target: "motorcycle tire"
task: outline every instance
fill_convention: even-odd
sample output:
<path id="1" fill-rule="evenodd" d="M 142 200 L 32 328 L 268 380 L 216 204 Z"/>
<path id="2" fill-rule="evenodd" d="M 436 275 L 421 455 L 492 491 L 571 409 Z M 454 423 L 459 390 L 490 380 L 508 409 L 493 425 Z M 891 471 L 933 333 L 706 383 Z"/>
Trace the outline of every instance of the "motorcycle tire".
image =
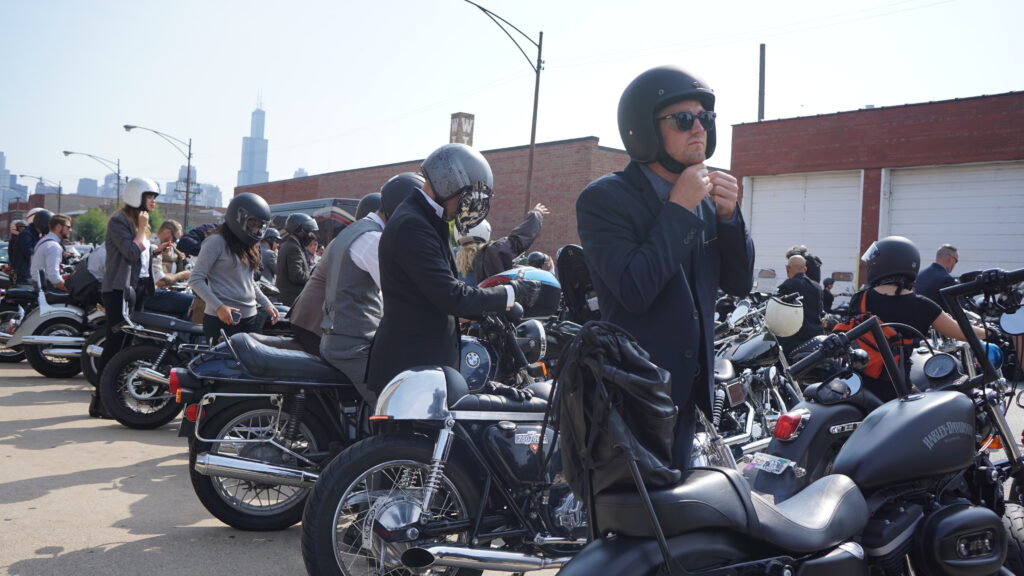
<path id="1" fill-rule="evenodd" d="M 143 381 L 136 374 L 142 364 L 152 365 L 160 355 L 162 350 L 161 346 L 144 344 L 125 348 L 108 361 L 100 377 L 99 394 L 105 410 L 122 425 L 135 429 L 156 429 L 175 419 L 182 409 L 182 405 L 176 402 L 166 386 Z M 167 353 L 155 369 L 162 374 L 169 375 L 171 368 L 182 365 L 182 361 L 174 353 Z"/>
<path id="2" fill-rule="evenodd" d="M 98 366 L 100 358 L 91 356 L 86 352 L 89 346 L 94 345 L 102 347 L 106 339 L 106 331 L 102 326 L 86 338 L 81 359 L 82 372 L 85 377 L 94 388 L 99 387 L 100 377 Z"/>
<path id="3" fill-rule="evenodd" d="M 20 362 L 25 359 L 25 350 L 20 346 L 8 347 L 0 345 L 0 363 L 15 363 Z M 19 315 L 17 307 L 10 305 L 4 305 L 0 310 L 0 327 L 7 328 L 5 325 L 9 323 Z"/>
<path id="4" fill-rule="evenodd" d="M 366 521 L 367 512 L 375 508 L 386 497 L 394 498 L 394 484 L 371 504 L 366 484 L 398 479 L 415 486 L 407 486 L 412 494 L 402 494 L 398 497 L 414 497 L 419 494 L 428 470 L 434 447 L 434 439 L 411 433 L 392 433 L 363 440 L 346 449 L 324 469 L 306 505 L 302 528 L 302 554 L 309 576 L 361 576 L 378 573 L 380 540 L 369 531 L 361 529 L 360 523 Z M 433 501 L 442 505 L 434 512 L 459 519 L 474 519 L 480 498 L 480 477 L 474 478 L 470 467 L 451 457 L 445 466 L 441 482 Z M 399 542 L 389 553 L 394 574 L 410 574 L 397 566 L 400 553 L 413 544 Z M 464 568 L 435 568 L 432 574 L 479 576 L 483 571 Z M 390 513 L 402 513 L 400 500 L 393 504 L 384 503 Z M 335 546 L 339 539 L 338 545 L 353 544 L 354 553 L 346 554 Z M 343 515 L 350 518 L 348 528 L 343 528 Z M 369 539 L 372 548 L 367 552 L 363 545 Z M 464 544 L 466 534 L 460 534 L 457 541 Z M 423 540 L 414 543 L 421 545 L 432 541 Z M 355 500 L 351 505 L 345 505 L 350 499 Z"/>
<path id="5" fill-rule="evenodd" d="M 306 488 L 264 484 L 241 480 L 203 475 L 194 470 L 197 456 L 205 452 L 223 453 L 282 464 L 281 451 L 266 444 L 245 444 L 211 443 L 191 437 L 189 451 L 191 481 L 196 495 L 207 510 L 222 522 L 237 529 L 249 531 L 273 531 L 286 529 L 302 520 L 303 509 L 310 490 Z M 213 415 L 208 423 L 202 423 L 201 435 L 208 438 L 246 438 L 264 437 L 273 430 L 279 409 L 263 398 L 237 402 Z M 315 411 L 309 409 L 299 427 L 299 436 L 307 444 L 296 452 L 325 452 L 332 440 L 330 429 Z M 289 415 L 282 412 L 282 421 L 277 427 L 283 431 Z"/>
<path id="6" fill-rule="evenodd" d="M 27 361 L 40 374 L 48 378 L 72 378 L 81 371 L 81 365 L 80 358 L 61 358 L 45 356 L 42 351 L 48 346 L 38 345 L 24 347 Z M 54 335 L 73 336 L 80 335 L 84 329 L 83 325 L 76 321 L 65 318 L 56 318 L 45 322 L 33 333 L 37 336 Z"/>
<path id="7" fill-rule="evenodd" d="M 1014 574 L 1024 574 L 1024 505 L 1017 503 L 1007 502 L 1005 506 L 1005 512 L 1003 516 L 1003 522 L 1007 532 L 1008 548 L 1006 561 L 1003 565 Z"/>

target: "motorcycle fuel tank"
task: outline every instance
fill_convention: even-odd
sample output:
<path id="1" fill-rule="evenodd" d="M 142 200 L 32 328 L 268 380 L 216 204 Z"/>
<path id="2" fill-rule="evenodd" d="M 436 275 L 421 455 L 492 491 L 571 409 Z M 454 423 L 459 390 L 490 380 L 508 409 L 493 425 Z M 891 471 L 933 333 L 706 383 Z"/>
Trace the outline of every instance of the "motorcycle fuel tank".
<path id="1" fill-rule="evenodd" d="M 549 427 L 544 435 L 544 449 L 540 450 L 542 424 L 502 422 L 489 426 L 483 433 L 486 447 L 496 466 L 509 481 L 526 484 L 539 481 L 540 468 L 554 438 L 554 431 Z M 551 459 L 551 473 L 557 473 L 561 466 L 561 457 L 556 453 Z"/>
<path id="2" fill-rule="evenodd" d="M 960 392 L 936 391 L 912 395 L 904 399 L 890 401 L 869 414 L 843 447 L 836 459 L 831 473 L 849 475 L 863 490 L 942 474 L 965 468 L 972 463 L 976 444 L 974 406 L 971 400 Z"/>
<path id="3" fill-rule="evenodd" d="M 739 344 L 733 351 L 730 359 L 737 369 L 769 366 L 775 364 L 778 360 L 778 345 L 772 336 L 762 333 L 754 336 Z"/>

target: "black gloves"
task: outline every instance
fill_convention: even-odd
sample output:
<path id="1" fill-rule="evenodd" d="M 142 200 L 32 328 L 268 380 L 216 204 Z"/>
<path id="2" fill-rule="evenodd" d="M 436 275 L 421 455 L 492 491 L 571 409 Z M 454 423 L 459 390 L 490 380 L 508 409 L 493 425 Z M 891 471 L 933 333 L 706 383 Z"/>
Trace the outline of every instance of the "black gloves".
<path id="1" fill-rule="evenodd" d="M 492 394 L 505 397 L 522 402 L 529 401 L 533 396 L 532 390 L 513 387 L 496 382 L 490 381 L 481 388 L 479 393 L 488 394 Z"/>
<path id="2" fill-rule="evenodd" d="M 513 280 L 509 283 L 513 288 L 515 295 L 515 301 L 521 304 L 524 308 L 528 308 L 536 303 L 540 294 L 541 285 L 540 281 L 521 279 Z"/>

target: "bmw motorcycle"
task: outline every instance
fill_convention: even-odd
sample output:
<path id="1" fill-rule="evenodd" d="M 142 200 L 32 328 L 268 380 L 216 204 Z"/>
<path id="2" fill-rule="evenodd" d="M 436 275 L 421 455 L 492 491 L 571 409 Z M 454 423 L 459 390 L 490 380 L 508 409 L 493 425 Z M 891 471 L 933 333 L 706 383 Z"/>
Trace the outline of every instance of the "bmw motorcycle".
<path id="1" fill-rule="evenodd" d="M 1005 501 L 1003 482 L 1024 477 L 1024 456 L 1003 414 L 1009 399 L 1006 383 L 993 367 L 957 301 L 966 294 L 999 292 L 1024 279 L 1024 269 L 1008 273 L 994 269 L 967 283 L 947 288 L 942 292 L 982 366 L 982 373 L 973 378 L 963 375 L 940 389 L 912 393 L 901 377 L 891 351 L 882 346 L 882 357 L 900 396 L 868 414 L 839 451 L 830 473 L 781 503 L 751 491 L 743 477 L 729 469 L 701 468 L 684 471 L 681 483 L 649 491 L 635 474 L 637 489 L 584 495 L 598 537 L 561 570 L 560 576 L 670 574 L 682 575 L 789 574 L 841 576 L 866 574 L 956 576 L 1024 573 L 1021 553 L 1024 536 L 1020 504 Z M 846 333 L 833 335 L 844 347 L 870 330 L 879 341 L 885 339 L 876 317 Z M 823 358 L 829 349 L 825 346 L 792 367 L 798 370 Z M 990 450 L 998 437 L 1003 456 Z"/>

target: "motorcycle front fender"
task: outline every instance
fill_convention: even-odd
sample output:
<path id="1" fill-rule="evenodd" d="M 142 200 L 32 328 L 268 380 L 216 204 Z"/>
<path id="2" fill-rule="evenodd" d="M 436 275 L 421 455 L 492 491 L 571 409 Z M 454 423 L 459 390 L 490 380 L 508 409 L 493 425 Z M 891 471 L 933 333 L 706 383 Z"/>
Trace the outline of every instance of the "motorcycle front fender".
<path id="1" fill-rule="evenodd" d="M 27 314 L 12 336 L 5 344 L 9 347 L 21 345 L 23 337 L 34 334 L 43 323 L 56 318 L 62 318 L 78 322 L 82 322 L 85 311 L 78 307 L 65 304 L 50 306 L 46 313 L 41 313 L 39 308 L 34 309 Z M 93 322 L 104 317 L 102 312 L 95 311 L 88 316 L 87 320 Z"/>
<path id="2" fill-rule="evenodd" d="M 810 415 L 797 438 L 785 441 L 773 438 L 765 453 L 790 460 L 805 472 L 803 476 L 797 476 L 793 468 L 787 468 L 780 475 L 759 470 L 752 483 L 755 491 L 773 495 L 777 503 L 787 499 L 821 477 L 824 467 L 833 458 L 836 451 L 849 437 L 866 415 L 863 409 L 850 403 L 841 403 L 829 405 L 808 401 L 796 405 L 792 410 L 807 409 Z"/>

